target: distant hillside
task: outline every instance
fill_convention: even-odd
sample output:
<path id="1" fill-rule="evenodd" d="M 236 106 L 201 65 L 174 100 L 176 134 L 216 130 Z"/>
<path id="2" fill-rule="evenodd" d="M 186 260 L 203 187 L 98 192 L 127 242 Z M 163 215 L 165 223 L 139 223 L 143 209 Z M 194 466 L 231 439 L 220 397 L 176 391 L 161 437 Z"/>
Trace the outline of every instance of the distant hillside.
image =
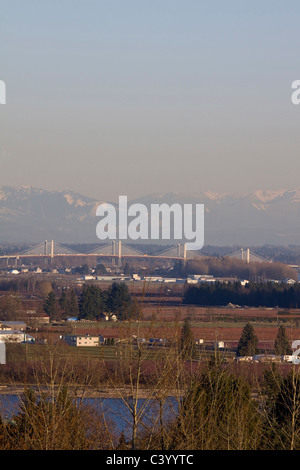
<path id="1" fill-rule="evenodd" d="M 63 243 L 97 242 L 95 230 L 96 224 L 95 212 L 98 202 L 83 195 L 68 191 L 47 191 L 39 188 L 23 187 L 0 187 L 0 242 L 40 242 L 46 239 L 50 240 L 54 239 Z"/>
<path id="2" fill-rule="evenodd" d="M 258 191 L 248 194 L 218 194 L 209 192 L 187 195 L 170 193 L 145 196 L 140 202 L 151 203 L 165 202 L 171 204 L 176 202 L 189 203 L 203 203 L 205 207 L 205 245 L 256 246 L 269 244 L 274 245 L 296 245 L 300 243 L 300 189 L 294 190 L 270 191 Z"/>
<path id="3" fill-rule="evenodd" d="M 210 192 L 189 195 L 169 193 L 165 194 L 152 194 L 131 202 L 140 202 L 149 205 L 155 203 L 201 203 L 205 205 L 205 245 L 228 246 L 290 245 L 298 245 L 300 241 L 300 189 L 293 190 L 269 191 L 257 191 L 246 195 L 234 194 L 218 194 Z M 2 186 L 0 190 L 0 242 L 38 242 L 53 239 L 62 243 L 97 243 L 96 228 L 98 220 L 95 215 L 97 206 L 101 202 L 72 191 L 49 191 L 38 188 L 26 187 L 8 187 Z"/>

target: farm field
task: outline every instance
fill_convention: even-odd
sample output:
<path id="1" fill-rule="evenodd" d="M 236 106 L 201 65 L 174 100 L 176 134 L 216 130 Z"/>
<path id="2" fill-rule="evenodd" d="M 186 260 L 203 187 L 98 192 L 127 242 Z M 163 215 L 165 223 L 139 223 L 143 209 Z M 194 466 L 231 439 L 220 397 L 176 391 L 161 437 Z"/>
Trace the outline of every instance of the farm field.
<path id="1" fill-rule="evenodd" d="M 265 309 L 229 309 L 188 307 L 179 305 L 175 307 L 166 307 L 159 309 L 147 306 L 143 311 L 143 317 L 140 321 L 111 322 L 107 321 L 83 322 L 72 322 L 68 324 L 47 327 L 44 333 L 40 332 L 37 336 L 50 335 L 57 338 L 63 334 L 86 335 L 100 335 L 107 339 L 113 338 L 115 342 L 136 336 L 147 339 L 156 338 L 171 340 L 179 338 L 184 319 L 189 318 L 192 332 L 195 340 L 201 339 L 207 344 L 211 344 L 216 341 L 223 341 L 226 348 L 236 348 L 246 322 L 250 322 L 254 328 L 259 342 L 258 347 L 264 351 L 272 350 L 278 330 L 280 324 L 284 325 L 287 336 L 291 343 L 295 340 L 300 339 L 299 311 L 278 313 L 276 309 L 271 310 Z M 107 354 L 106 345 L 103 349 L 103 354 Z M 91 355 L 95 354 L 90 350 Z"/>
<path id="2" fill-rule="evenodd" d="M 236 347 L 246 323 L 250 322 L 254 328 L 259 342 L 259 349 L 268 351 L 272 349 L 280 325 L 284 325 L 289 342 L 300 339 L 300 309 L 256 308 L 244 306 L 240 307 L 229 304 L 225 307 L 216 306 L 202 307 L 194 305 L 183 304 L 184 292 L 184 286 L 180 284 L 175 286 L 163 286 L 153 283 L 146 286 L 134 283 L 128 283 L 131 294 L 140 308 L 141 312 L 140 321 L 119 321 L 115 322 L 102 320 L 98 321 L 78 321 L 74 322 L 60 321 L 53 322 L 32 330 L 32 335 L 40 342 L 53 340 L 57 341 L 64 335 L 68 334 L 77 335 L 92 335 L 101 336 L 105 339 L 113 339 L 115 343 L 120 340 L 131 339 L 135 336 L 148 340 L 151 338 L 171 340 L 180 337 L 182 325 L 185 319 L 189 319 L 192 332 L 195 340 L 201 340 L 211 346 L 215 341 L 223 341 L 226 348 L 232 349 Z M 23 293 L 22 298 L 24 309 L 42 311 L 44 298 L 40 295 L 28 295 Z M 102 350 L 103 357 L 107 359 L 116 359 L 115 347 L 105 346 Z M 99 352 L 93 347 L 80 352 L 90 357 L 99 356 Z M 106 289 L 108 284 L 100 286 Z"/>

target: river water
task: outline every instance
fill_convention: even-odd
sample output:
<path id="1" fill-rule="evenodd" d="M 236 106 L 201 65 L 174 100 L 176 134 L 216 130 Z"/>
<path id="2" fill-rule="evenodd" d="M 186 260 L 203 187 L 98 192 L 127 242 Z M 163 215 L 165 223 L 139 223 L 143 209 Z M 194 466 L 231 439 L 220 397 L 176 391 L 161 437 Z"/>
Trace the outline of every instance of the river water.
<path id="1" fill-rule="evenodd" d="M 84 400 L 84 404 L 95 407 L 95 410 L 103 412 L 103 414 L 108 423 L 111 423 L 119 435 L 123 431 L 126 438 L 130 438 L 130 424 L 132 420 L 130 411 L 122 399 L 118 398 L 88 398 Z M 156 400 L 151 400 L 147 402 L 145 399 L 139 399 L 138 404 L 139 409 L 143 407 L 143 417 L 141 421 L 142 426 L 153 428 L 154 422 L 157 426 L 160 412 L 159 402 Z M 19 412 L 20 398 L 18 395 L 4 395 L 0 395 L 0 414 L 3 418 L 10 419 Z M 175 418 L 178 410 L 178 401 L 173 397 L 168 397 L 163 406 L 163 411 L 162 415 L 164 423 Z"/>

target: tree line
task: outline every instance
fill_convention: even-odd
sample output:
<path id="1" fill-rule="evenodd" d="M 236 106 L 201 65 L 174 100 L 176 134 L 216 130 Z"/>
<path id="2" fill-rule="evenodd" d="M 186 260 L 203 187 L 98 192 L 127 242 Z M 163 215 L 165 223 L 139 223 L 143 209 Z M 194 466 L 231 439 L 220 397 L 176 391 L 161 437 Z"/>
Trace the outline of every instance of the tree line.
<path id="1" fill-rule="evenodd" d="M 191 274 L 195 274 L 212 275 L 216 277 L 235 277 L 239 279 L 245 279 L 257 282 L 270 279 L 275 280 L 281 280 L 287 278 L 297 279 L 294 269 L 285 264 L 276 262 L 254 262 L 246 263 L 245 261 L 228 257 L 208 257 L 201 260 L 191 260 L 184 263 L 180 260 L 175 264 L 173 273 L 181 277 L 186 277 Z"/>
<path id="2" fill-rule="evenodd" d="M 49 315 L 50 320 L 59 320 L 71 317 L 75 317 L 81 320 L 99 320 L 104 312 L 114 313 L 119 320 L 125 320 L 131 317 L 137 311 L 132 300 L 128 287 L 125 283 L 119 283 L 115 282 L 106 289 L 102 289 L 94 285 L 84 285 L 78 297 L 73 290 L 67 291 L 63 291 L 62 295 L 58 298 L 53 290 L 49 292 L 45 299 L 43 307 L 45 312 Z"/>
<path id="3" fill-rule="evenodd" d="M 197 285 L 190 285 L 185 290 L 183 302 L 187 304 L 191 304 L 205 306 L 211 306 L 216 305 L 221 306 L 225 306 L 230 303 L 243 306 L 244 305 L 255 307 L 261 307 L 300 308 L 300 284 L 289 285 L 282 283 L 263 282 L 261 283 L 249 283 L 244 286 L 240 282 L 226 283 L 215 282 L 217 283 L 205 283 Z"/>
<path id="4" fill-rule="evenodd" d="M 258 343 L 258 339 L 255 333 L 253 326 L 248 321 L 243 329 L 243 330 L 237 346 L 236 355 L 239 356 L 251 356 L 259 354 Z M 293 352 L 284 327 L 283 325 L 280 325 L 278 331 L 274 344 L 274 352 L 276 356 L 292 355 Z"/>

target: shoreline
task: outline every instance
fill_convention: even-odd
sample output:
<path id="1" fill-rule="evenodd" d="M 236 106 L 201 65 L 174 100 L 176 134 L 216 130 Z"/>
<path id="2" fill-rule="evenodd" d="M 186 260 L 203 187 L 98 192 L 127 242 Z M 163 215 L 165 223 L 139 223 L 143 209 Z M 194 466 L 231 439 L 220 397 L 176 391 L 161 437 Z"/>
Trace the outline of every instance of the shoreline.
<path id="1" fill-rule="evenodd" d="M 130 387 L 109 387 L 105 389 L 97 389 L 88 387 L 84 388 L 81 386 L 70 386 L 68 391 L 71 396 L 84 399 L 111 398 L 129 398 L 133 395 Z M 34 384 L 22 385 L 2 384 L 4 385 L 0 385 L 0 397 L 3 396 L 14 395 L 21 396 L 26 388 L 31 389 L 38 393 L 44 393 L 50 390 L 50 387 L 40 387 Z M 143 388 L 139 388 L 138 399 L 146 399 L 148 398 L 153 399 L 159 395 L 155 391 L 153 392 L 149 389 Z M 170 390 L 169 397 L 171 396 L 180 398 L 184 395 L 184 391 Z M 55 391 L 59 392 L 59 386 L 55 386 Z"/>

